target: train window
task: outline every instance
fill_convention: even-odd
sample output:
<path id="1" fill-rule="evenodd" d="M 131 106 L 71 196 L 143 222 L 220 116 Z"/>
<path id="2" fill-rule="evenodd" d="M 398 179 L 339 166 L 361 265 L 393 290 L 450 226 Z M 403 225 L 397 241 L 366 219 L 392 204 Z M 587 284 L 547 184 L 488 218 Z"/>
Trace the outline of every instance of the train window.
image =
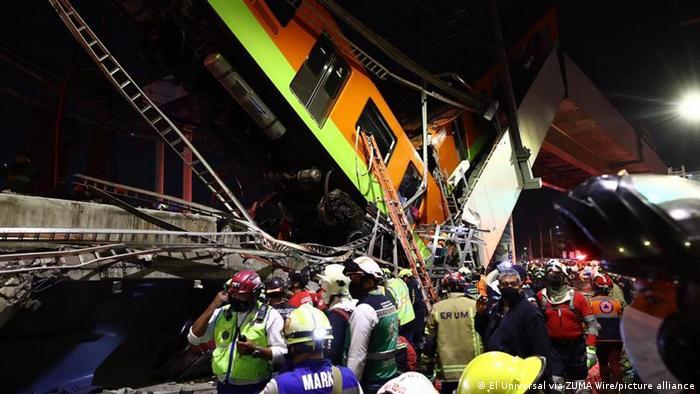
<path id="1" fill-rule="evenodd" d="M 265 0 L 266 3 L 271 12 L 273 13 L 279 23 L 282 27 L 286 27 L 291 20 L 294 16 L 297 10 L 301 4 L 301 0 Z"/>
<path id="2" fill-rule="evenodd" d="M 351 70 L 348 65 L 337 53 L 331 41 L 326 35 L 322 34 L 295 76 L 290 85 L 291 90 L 306 107 L 321 128 L 326 120 L 334 103 L 348 78 Z"/>
<path id="3" fill-rule="evenodd" d="M 369 98 L 357 122 L 356 126 L 370 134 L 374 135 L 378 149 L 382 154 L 385 162 L 387 162 L 396 143 L 396 137 L 372 99 Z"/>
<path id="4" fill-rule="evenodd" d="M 403 204 L 412 197 L 413 197 L 418 190 L 422 181 L 422 177 L 413 163 L 409 162 L 398 189 L 399 198 Z M 412 205 L 417 208 L 419 207 L 425 194 L 424 192 Z"/>

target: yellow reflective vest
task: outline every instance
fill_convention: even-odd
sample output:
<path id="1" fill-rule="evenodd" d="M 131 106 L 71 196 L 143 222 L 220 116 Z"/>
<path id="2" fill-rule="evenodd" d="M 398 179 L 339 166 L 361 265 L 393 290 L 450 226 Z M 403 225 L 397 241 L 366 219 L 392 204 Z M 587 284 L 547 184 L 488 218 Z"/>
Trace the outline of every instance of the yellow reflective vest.
<path id="1" fill-rule="evenodd" d="M 408 286 L 402 279 L 392 278 L 387 281 L 387 290 L 390 292 L 396 303 L 397 314 L 399 319 L 400 325 L 402 326 L 414 320 L 415 318 L 415 314 L 410 297 Z"/>
<path id="2" fill-rule="evenodd" d="M 238 385 L 251 384 L 269 380 L 271 376 L 272 369 L 270 361 L 249 355 L 240 355 L 233 340 L 237 341 L 243 336 L 250 341 L 261 347 L 269 347 L 266 328 L 266 322 L 269 316 L 269 307 L 258 302 L 253 310 L 246 315 L 244 322 L 237 322 L 237 312 L 227 316 L 228 305 L 224 306 L 218 315 L 214 329 L 214 338 L 216 346 L 212 355 L 212 371 L 222 381 Z"/>

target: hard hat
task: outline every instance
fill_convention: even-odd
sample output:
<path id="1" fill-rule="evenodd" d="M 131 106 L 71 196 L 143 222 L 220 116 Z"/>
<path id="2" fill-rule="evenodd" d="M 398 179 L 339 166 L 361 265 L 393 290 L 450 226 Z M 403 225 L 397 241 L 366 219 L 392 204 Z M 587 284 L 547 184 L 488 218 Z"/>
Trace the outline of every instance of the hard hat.
<path id="1" fill-rule="evenodd" d="M 260 291 L 263 286 L 261 279 L 255 271 L 249 270 L 244 270 L 235 274 L 227 284 L 227 291 L 229 295 L 242 294 L 254 294 Z"/>
<path id="2" fill-rule="evenodd" d="M 390 269 L 386 268 L 382 268 L 382 272 L 384 277 L 387 279 L 391 278 L 392 276 L 392 271 Z"/>
<path id="3" fill-rule="evenodd" d="M 265 282 L 265 293 L 276 293 L 285 291 L 285 282 L 282 278 L 278 277 L 268 277 Z"/>
<path id="4" fill-rule="evenodd" d="M 331 324 L 325 314 L 311 305 L 306 303 L 295 309 L 289 314 L 285 322 L 283 331 L 288 344 L 294 344 L 325 341 L 333 339 Z"/>
<path id="5" fill-rule="evenodd" d="M 423 374 L 416 372 L 406 372 L 395 378 L 390 380 L 381 387 L 377 393 L 378 394 L 410 394 L 414 393 L 427 394 L 438 394 L 431 382 Z"/>
<path id="6" fill-rule="evenodd" d="M 463 291 L 465 285 L 466 287 L 466 282 L 463 276 L 458 272 L 450 272 L 445 275 L 442 279 L 441 283 L 443 288 L 455 291 Z"/>
<path id="7" fill-rule="evenodd" d="M 382 279 L 383 275 L 382 271 L 378 264 L 371 258 L 367 256 L 361 256 L 356 258 L 345 267 L 344 273 L 348 275 L 351 273 L 355 273 L 359 272 L 365 275 L 370 275 L 377 279 Z"/>
<path id="8" fill-rule="evenodd" d="M 544 268 L 540 266 L 535 266 L 531 271 L 530 275 L 532 279 L 544 279 L 546 276 L 546 272 Z"/>
<path id="9" fill-rule="evenodd" d="M 334 295 L 349 295 L 349 288 L 350 278 L 343 274 L 344 267 L 339 264 L 330 264 L 325 267 L 324 273 L 318 275 L 320 285 L 329 296 Z"/>
<path id="10" fill-rule="evenodd" d="M 548 262 L 546 266 L 546 273 L 554 272 L 558 272 L 564 274 L 564 275 L 568 275 L 568 271 L 566 266 L 564 264 L 557 260 L 551 259 L 553 260 L 548 261 Z"/>
<path id="11" fill-rule="evenodd" d="M 613 282 L 609 275 L 602 274 L 597 274 L 591 281 L 592 286 L 596 289 L 610 291 L 613 287 Z"/>
<path id="12" fill-rule="evenodd" d="M 413 273 L 411 269 L 407 268 L 406 268 L 399 270 L 399 278 L 409 277 L 413 277 Z"/>
<path id="13" fill-rule="evenodd" d="M 546 362 L 544 357 L 532 356 L 524 359 L 501 352 L 493 351 L 479 355 L 470 362 L 462 373 L 457 390 L 457 394 L 485 393 L 508 394 L 523 394 L 529 390 L 531 385 L 539 379 L 545 368 Z"/>

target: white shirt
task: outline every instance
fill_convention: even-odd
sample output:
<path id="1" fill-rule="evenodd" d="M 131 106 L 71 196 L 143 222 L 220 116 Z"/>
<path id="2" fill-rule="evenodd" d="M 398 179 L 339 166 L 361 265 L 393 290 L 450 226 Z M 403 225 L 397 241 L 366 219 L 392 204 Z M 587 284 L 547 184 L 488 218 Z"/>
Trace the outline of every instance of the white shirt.
<path id="1" fill-rule="evenodd" d="M 368 345 L 372 331 L 379 321 L 378 317 L 374 308 L 368 304 L 361 304 L 356 307 L 349 320 L 349 325 L 351 336 L 348 352 L 347 366 L 354 374 L 359 382 L 361 381 L 366 361 Z"/>
<path id="2" fill-rule="evenodd" d="M 273 307 L 268 307 L 268 315 L 265 323 L 268 343 L 272 353 L 272 362 L 276 364 L 280 364 L 284 361 L 284 357 L 287 353 L 287 346 L 283 336 L 283 320 L 280 314 Z M 214 339 L 214 330 L 217 319 L 220 313 L 223 313 L 223 308 L 217 308 L 212 315 L 208 323 L 205 334 L 201 337 L 194 336 L 191 326 L 187 338 L 191 345 L 198 345 L 208 342 Z M 258 309 L 254 309 L 249 312 L 233 312 L 236 316 L 237 323 L 244 320 L 250 314 L 255 314 Z M 232 341 L 231 346 L 236 345 Z"/>

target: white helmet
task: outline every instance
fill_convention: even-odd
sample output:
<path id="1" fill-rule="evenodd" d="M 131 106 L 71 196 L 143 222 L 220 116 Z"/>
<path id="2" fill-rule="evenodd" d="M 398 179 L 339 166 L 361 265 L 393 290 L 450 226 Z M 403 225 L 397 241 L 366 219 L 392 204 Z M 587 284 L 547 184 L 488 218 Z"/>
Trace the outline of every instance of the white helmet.
<path id="1" fill-rule="evenodd" d="M 361 256 L 354 259 L 353 262 L 358 265 L 359 269 L 366 274 L 371 275 L 378 279 L 383 279 L 383 272 L 377 263 L 371 258 L 367 256 Z"/>
<path id="2" fill-rule="evenodd" d="M 379 390 L 377 394 L 437 394 L 437 392 L 430 381 L 424 375 L 417 372 L 406 372 L 384 384 Z"/>
<path id="3" fill-rule="evenodd" d="M 320 287 L 324 290 L 323 299 L 326 304 L 330 303 L 330 298 L 335 295 L 349 295 L 349 288 L 350 278 L 343 274 L 344 266 L 339 264 L 331 264 L 326 266 L 323 274 L 318 275 Z"/>

